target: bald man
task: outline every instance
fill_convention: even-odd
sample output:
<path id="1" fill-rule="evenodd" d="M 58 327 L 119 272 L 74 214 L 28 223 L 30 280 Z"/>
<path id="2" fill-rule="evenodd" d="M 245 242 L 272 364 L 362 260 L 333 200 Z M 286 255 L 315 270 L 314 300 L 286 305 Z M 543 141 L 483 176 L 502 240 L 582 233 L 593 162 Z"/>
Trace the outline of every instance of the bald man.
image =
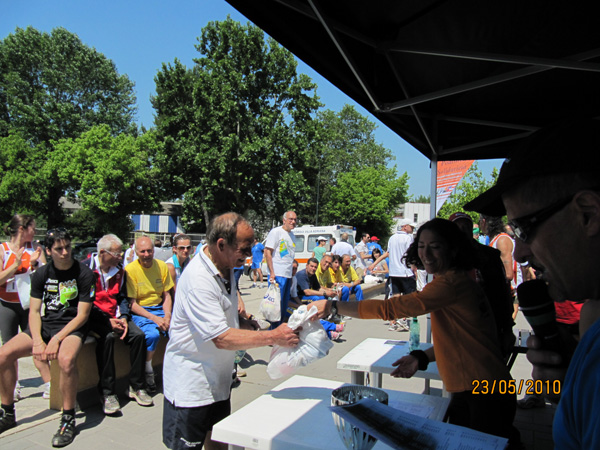
<path id="1" fill-rule="evenodd" d="M 152 364 L 152 359 L 161 334 L 166 335 L 169 329 L 172 309 L 172 300 L 170 290 L 175 286 L 165 262 L 154 259 L 154 244 L 148 237 L 141 237 L 136 240 L 135 249 L 138 259 L 125 267 L 126 275 L 127 295 L 131 300 L 131 307 L 132 319 L 139 328 L 144 331 L 146 342 L 146 355 L 145 372 L 146 384 L 149 391 L 156 391 L 156 386 Z"/>

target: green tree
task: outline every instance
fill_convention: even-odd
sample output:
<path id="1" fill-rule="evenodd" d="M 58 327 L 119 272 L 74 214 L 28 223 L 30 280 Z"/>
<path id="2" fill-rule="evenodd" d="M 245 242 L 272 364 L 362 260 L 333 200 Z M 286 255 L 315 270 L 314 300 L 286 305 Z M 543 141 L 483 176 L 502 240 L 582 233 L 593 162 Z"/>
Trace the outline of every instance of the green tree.
<path id="1" fill-rule="evenodd" d="M 43 209 L 45 205 L 47 182 L 42 173 L 42 169 L 45 163 L 43 156 L 46 152 L 43 148 L 43 144 L 36 146 L 27 141 L 21 136 L 17 134 L 11 134 L 6 137 L 0 137 L 0 171 L 3 175 L 0 179 L 0 222 L 7 223 L 13 215 L 19 213 L 34 213 Z"/>
<path id="2" fill-rule="evenodd" d="M 393 212 L 398 205 L 406 200 L 408 177 L 406 173 L 397 179 L 396 169 L 389 169 L 394 159 L 390 150 L 376 142 L 374 133 L 377 126 L 357 111 L 353 106 L 346 105 L 338 112 L 327 110 L 318 113 L 319 139 L 307 178 L 314 180 L 309 183 L 311 195 L 306 198 L 304 217 L 310 218 L 310 222 L 320 224 L 343 223 L 356 226 L 362 231 L 367 231 L 382 237 L 389 236 Z"/>
<path id="3" fill-rule="evenodd" d="M 430 203 L 431 199 L 432 198 L 428 195 L 429 196 L 421 195 L 415 197 L 409 201 L 411 201 L 415 203 Z"/>
<path id="4" fill-rule="evenodd" d="M 479 219 L 479 214 L 471 211 L 464 211 L 464 205 L 494 185 L 498 176 L 498 171 L 495 167 L 491 174 L 491 179 L 486 179 L 478 167 L 477 162 L 474 162 L 467 172 L 462 180 L 440 209 L 437 215 L 438 217 L 448 219 L 454 212 L 463 212 L 467 214 L 473 219 L 474 223 L 477 223 Z"/>
<path id="5" fill-rule="evenodd" d="M 69 186 L 60 185 L 55 178 L 56 173 L 46 166 L 45 161 L 52 160 L 53 143 L 65 138 L 76 138 L 83 132 L 96 125 L 105 124 L 113 135 L 125 132 L 136 133 L 136 128 L 133 122 L 135 107 L 134 85 L 126 75 L 119 75 L 113 62 L 94 49 L 87 46 L 74 34 L 62 28 L 56 28 L 49 35 L 30 27 L 24 29 L 19 28 L 0 42 L 0 137 L 8 137 L 12 133 L 18 133 L 36 153 L 34 160 L 45 162 L 27 169 L 37 171 L 46 181 L 40 184 L 35 195 L 43 198 L 43 202 L 35 202 L 35 214 L 46 217 L 51 227 L 63 221 L 59 200 Z M 6 198 L 9 203 L 18 204 L 23 197 Z M 21 171 L 17 176 L 25 175 Z"/>
<path id="6" fill-rule="evenodd" d="M 405 200 L 408 188 L 408 177 L 406 173 L 398 178 L 394 169 L 387 168 L 382 170 L 374 167 L 368 167 L 340 174 L 337 180 L 337 188 L 331 192 L 330 199 L 326 206 L 327 216 L 331 223 L 341 223 L 356 226 L 359 232 L 366 231 L 372 234 L 386 238 L 390 235 L 390 230 L 393 223 L 392 216 L 398 205 Z"/>
<path id="7" fill-rule="evenodd" d="M 97 238 L 108 232 L 116 233 L 125 240 L 134 225 L 126 216 L 132 212 L 155 211 L 160 207 L 155 188 L 156 180 L 159 175 L 150 165 L 150 154 L 154 153 L 158 145 L 154 133 L 150 132 L 138 137 L 123 134 L 113 137 L 108 126 L 102 125 L 91 129 L 76 139 L 63 139 L 56 144 L 51 163 L 57 175 L 58 182 L 69 187 L 67 191 L 68 198 L 81 204 L 82 210 L 68 219 L 67 223 L 73 227 L 73 233 L 80 239 Z"/>
<path id="8" fill-rule="evenodd" d="M 316 130 L 312 116 L 320 104 L 314 91 L 315 86 L 308 76 L 296 73 L 297 64 L 292 54 L 264 35 L 263 31 L 252 25 L 242 25 L 229 18 L 222 22 L 211 22 L 203 29 L 196 48 L 200 55 L 190 70 L 177 60 L 172 64 L 164 64 L 155 78 L 157 94 L 151 99 L 156 113 L 156 128 L 164 145 L 156 157 L 156 163 L 167 182 L 163 189 L 170 198 L 182 198 L 184 202 L 184 222 L 189 229 L 203 230 L 211 216 L 231 209 L 246 214 L 251 211 L 264 217 L 294 207 L 305 184 L 306 156 L 313 143 Z"/>

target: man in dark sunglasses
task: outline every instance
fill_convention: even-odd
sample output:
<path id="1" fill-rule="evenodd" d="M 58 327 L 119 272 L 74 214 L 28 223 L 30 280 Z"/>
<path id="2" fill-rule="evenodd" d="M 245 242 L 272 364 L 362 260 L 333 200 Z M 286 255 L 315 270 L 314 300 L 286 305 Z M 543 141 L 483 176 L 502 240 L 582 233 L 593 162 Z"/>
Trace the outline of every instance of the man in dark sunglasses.
<path id="1" fill-rule="evenodd" d="M 554 418 L 553 433 L 555 448 L 600 448 L 600 429 L 597 425 L 597 414 L 600 408 L 600 388 L 598 380 L 600 353 L 600 247 L 600 167 L 597 162 L 600 149 L 600 121 L 593 119 L 568 120 L 535 132 L 517 148 L 502 167 L 496 185 L 465 206 L 465 209 L 496 216 L 506 214 L 516 235 L 515 256 L 518 262 L 529 261 L 534 268 L 542 269 L 552 298 L 556 301 L 587 301 L 581 311 L 580 332 L 582 337 L 567 369 L 562 362 L 571 356 L 544 349 L 540 337 L 532 338 L 528 341 L 528 358 L 534 366 L 533 377 L 547 382 L 545 386 L 553 386 L 552 393 L 561 392 L 561 400 Z"/>

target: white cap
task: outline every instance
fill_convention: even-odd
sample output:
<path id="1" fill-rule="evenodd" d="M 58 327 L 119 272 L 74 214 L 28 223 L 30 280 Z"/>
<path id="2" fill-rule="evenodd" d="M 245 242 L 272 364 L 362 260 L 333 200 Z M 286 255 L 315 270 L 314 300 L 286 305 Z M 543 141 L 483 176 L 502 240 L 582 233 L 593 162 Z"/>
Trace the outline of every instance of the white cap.
<path id="1" fill-rule="evenodd" d="M 416 228 L 416 224 L 411 221 L 408 219 L 402 219 L 398 221 L 398 225 L 397 227 L 399 231 L 403 226 L 409 225 L 414 229 Z"/>
<path id="2" fill-rule="evenodd" d="M 317 238 L 317 242 L 320 241 L 325 241 L 328 239 L 322 236 L 318 236 Z"/>

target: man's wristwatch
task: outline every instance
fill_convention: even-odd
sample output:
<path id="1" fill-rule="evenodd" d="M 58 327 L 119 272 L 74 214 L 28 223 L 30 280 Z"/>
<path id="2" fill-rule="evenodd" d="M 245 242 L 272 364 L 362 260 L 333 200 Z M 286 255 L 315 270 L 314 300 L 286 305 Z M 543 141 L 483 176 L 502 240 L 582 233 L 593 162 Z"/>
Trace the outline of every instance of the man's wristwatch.
<path id="1" fill-rule="evenodd" d="M 337 304 L 337 301 L 333 301 L 331 303 L 330 314 L 333 318 L 334 317 L 338 314 Z"/>

